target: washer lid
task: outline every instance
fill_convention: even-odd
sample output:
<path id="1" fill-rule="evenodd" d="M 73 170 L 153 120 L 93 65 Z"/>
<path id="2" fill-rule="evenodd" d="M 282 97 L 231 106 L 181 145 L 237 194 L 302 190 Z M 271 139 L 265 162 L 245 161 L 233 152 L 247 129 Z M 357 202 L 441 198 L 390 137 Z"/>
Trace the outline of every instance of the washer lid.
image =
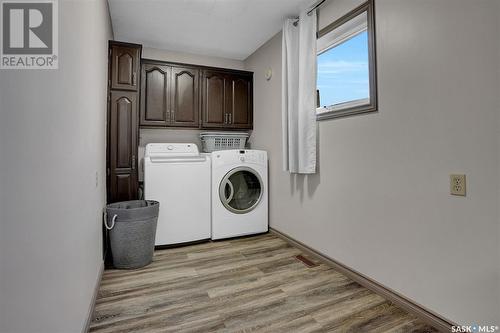
<path id="1" fill-rule="evenodd" d="M 239 214 L 248 213 L 257 207 L 261 200 L 264 190 L 262 180 L 258 173 L 254 169 L 247 167 L 237 167 L 228 172 L 222 180 L 219 187 L 219 193 L 220 199 L 225 208 L 234 213 Z"/>
<path id="2" fill-rule="evenodd" d="M 197 145 L 193 143 L 151 143 L 146 145 L 145 157 L 158 157 L 167 158 L 190 157 L 196 157 L 200 156 L 199 150 Z"/>

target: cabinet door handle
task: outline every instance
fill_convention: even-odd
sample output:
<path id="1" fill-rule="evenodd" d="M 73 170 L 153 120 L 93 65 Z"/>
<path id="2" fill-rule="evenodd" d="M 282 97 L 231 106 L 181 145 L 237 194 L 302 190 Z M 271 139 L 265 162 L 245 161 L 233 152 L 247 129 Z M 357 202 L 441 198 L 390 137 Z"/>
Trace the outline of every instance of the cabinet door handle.
<path id="1" fill-rule="evenodd" d="M 132 170 L 135 170 L 136 166 L 135 168 L 136 158 L 136 157 L 134 154 L 132 157 L 131 165 L 132 164 L 131 166 Z"/>
<path id="2" fill-rule="evenodd" d="M 136 84 L 136 75 L 135 71 L 132 75 L 132 85 L 135 86 Z"/>
<path id="3" fill-rule="evenodd" d="M 229 124 L 232 124 L 232 114 L 228 114 L 229 118 Z"/>
<path id="4" fill-rule="evenodd" d="M 228 114 L 226 114 L 228 113 L 224 114 L 224 124 L 227 124 Z"/>

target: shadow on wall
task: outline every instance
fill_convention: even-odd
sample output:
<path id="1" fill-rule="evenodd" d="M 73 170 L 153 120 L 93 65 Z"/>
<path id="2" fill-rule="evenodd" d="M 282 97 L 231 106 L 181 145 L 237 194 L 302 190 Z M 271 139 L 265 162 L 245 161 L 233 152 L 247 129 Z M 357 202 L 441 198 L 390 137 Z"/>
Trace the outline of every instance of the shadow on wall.
<path id="1" fill-rule="evenodd" d="M 315 174 L 290 174 L 290 190 L 292 195 L 299 191 L 301 204 L 303 201 L 305 190 L 306 185 L 307 187 L 307 195 L 308 199 L 311 199 L 316 191 L 320 183 L 320 174 L 319 172 Z"/>
<path id="2" fill-rule="evenodd" d="M 307 195 L 308 199 L 312 199 L 316 191 L 319 186 L 321 181 L 320 164 L 319 165 L 320 157 L 320 151 L 319 130 L 319 126 L 317 126 L 316 134 L 317 164 L 317 174 L 290 174 L 290 192 L 293 196 L 297 191 L 300 196 L 300 202 L 302 203 L 304 198 L 305 188 L 307 185 Z"/>

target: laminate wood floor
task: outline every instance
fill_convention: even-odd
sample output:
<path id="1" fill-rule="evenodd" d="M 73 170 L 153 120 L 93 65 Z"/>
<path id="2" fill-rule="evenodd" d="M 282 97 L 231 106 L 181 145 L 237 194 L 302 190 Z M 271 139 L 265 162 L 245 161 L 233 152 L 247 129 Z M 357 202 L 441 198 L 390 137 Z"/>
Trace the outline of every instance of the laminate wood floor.
<path id="1" fill-rule="evenodd" d="M 437 332 L 433 328 L 333 269 L 307 256 L 274 235 L 266 234 L 259 236 L 207 243 L 156 251 L 152 265 L 138 270 L 105 270 L 103 277 L 91 325 L 90 332 L 261 332 Z M 318 264 L 310 268 L 294 257 L 301 254 Z"/>

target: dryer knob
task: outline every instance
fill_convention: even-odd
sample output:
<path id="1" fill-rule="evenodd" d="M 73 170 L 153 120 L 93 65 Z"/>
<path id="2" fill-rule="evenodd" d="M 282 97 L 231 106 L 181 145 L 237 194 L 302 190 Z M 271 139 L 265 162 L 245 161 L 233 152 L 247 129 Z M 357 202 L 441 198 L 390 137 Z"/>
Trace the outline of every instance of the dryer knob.
<path id="1" fill-rule="evenodd" d="M 172 145 L 168 145 L 170 146 L 167 146 L 168 151 L 169 150 L 173 150 L 174 147 Z"/>

